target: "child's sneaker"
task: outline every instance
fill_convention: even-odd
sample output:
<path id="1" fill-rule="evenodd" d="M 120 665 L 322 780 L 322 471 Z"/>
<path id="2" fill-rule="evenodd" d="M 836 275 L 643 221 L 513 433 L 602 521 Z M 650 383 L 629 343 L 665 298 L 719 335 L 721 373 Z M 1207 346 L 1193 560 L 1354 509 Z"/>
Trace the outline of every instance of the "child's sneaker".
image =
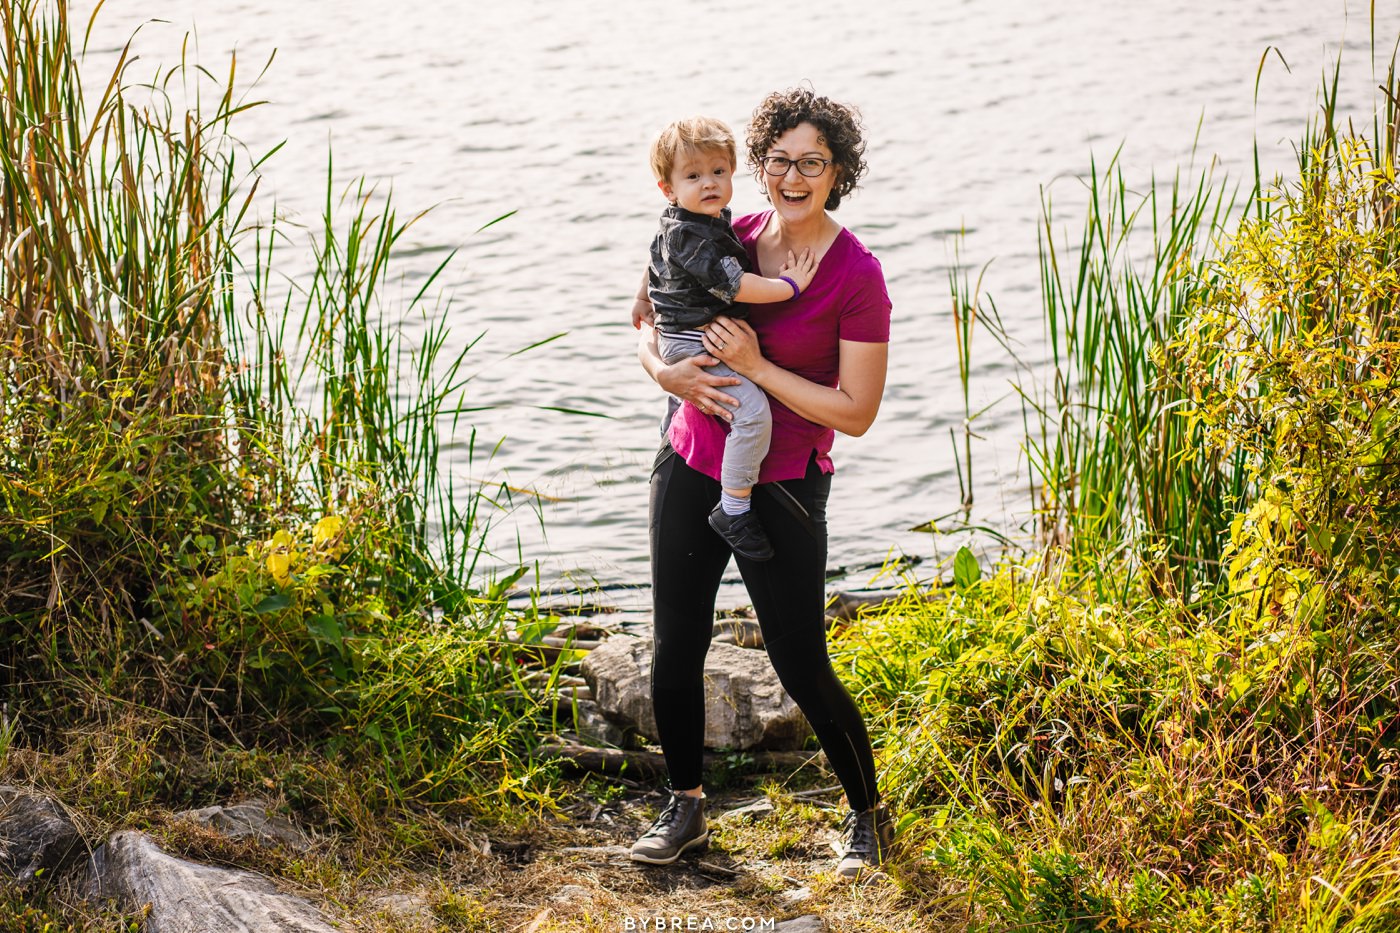
<path id="1" fill-rule="evenodd" d="M 760 521 L 752 510 L 736 515 L 725 513 L 720 505 L 716 505 L 709 515 L 709 524 L 730 546 L 736 555 L 755 561 L 765 561 L 771 559 L 774 553 L 771 543 Z"/>

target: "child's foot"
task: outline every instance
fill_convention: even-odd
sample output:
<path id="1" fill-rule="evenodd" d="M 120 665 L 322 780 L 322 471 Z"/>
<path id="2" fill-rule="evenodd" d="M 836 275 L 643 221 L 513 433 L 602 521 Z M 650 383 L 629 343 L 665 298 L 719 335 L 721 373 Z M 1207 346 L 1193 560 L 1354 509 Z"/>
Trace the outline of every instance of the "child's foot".
<path id="1" fill-rule="evenodd" d="M 709 524 L 730 546 L 736 555 L 755 561 L 763 561 L 771 559 L 774 553 L 771 543 L 760 521 L 752 510 L 735 515 L 725 513 L 721 505 L 716 505 L 708 517 Z"/>

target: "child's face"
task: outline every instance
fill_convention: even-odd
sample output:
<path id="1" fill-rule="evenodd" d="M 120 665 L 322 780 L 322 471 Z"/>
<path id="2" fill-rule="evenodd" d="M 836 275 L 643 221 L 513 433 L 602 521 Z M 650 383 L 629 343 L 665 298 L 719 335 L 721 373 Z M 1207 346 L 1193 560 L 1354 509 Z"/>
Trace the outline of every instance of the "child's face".
<path id="1" fill-rule="evenodd" d="M 658 185 L 669 201 L 691 212 L 718 217 L 731 200 L 734 166 L 727 153 L 721 150 L 686 151 L 676 162 L 668 179 L 658 181 Z"/>

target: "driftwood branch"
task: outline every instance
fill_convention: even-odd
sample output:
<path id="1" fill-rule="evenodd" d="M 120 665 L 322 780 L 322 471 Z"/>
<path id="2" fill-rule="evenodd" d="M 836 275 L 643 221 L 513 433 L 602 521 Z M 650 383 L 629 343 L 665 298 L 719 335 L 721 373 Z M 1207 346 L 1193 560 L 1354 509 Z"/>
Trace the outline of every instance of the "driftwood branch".
<path id="1" fill-rule="evenodd" d="M 569 743 L 550 743 L 539 746 L 532 754 L 536 759 L 560 761 L 575 770 L 617 776 L 648 778 L 659 778 L 666 774 L 664 758 L 661 754 L 646 751 L 600 748 Z M 794 771 L 814 762 L 826 763 L 821 752 L 751 750 L 741 754 L 752 761 L 754 768 L 766 771 Z M 728 756 L 714 753 L 705 753 L 704 761 L 707 768 L 720 763 Z"/>

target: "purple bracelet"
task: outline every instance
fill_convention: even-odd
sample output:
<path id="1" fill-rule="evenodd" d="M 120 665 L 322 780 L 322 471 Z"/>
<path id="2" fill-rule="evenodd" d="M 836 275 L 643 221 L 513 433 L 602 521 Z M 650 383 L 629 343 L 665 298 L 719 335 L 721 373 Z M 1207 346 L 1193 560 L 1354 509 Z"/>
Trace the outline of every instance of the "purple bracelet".
<path id="1" fill-rule="evenodd" d="M 792 298 L 794 299 L 800 296 L 801 290 L 795 281 L 787 276 L 783 275 L 778 277 L 778 278 L 791 286 L 793 290 L 793 294 Z"/>

